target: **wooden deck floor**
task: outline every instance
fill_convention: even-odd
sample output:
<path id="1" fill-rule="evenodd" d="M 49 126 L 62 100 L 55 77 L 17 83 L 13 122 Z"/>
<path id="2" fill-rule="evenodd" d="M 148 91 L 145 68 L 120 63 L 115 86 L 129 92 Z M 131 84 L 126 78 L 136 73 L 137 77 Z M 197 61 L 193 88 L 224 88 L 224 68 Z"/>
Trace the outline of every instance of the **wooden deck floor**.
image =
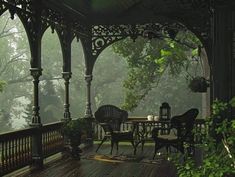
<path id="1" fill-rule="evenodd" d="M 96 145 L 94 147 L 89 149 L 84 152 L 82 156 L 80 161 L 69 158 L 61 158 L 61 159 L 48 164 L 47 164 L 43 170 L 35 172 L 29 174 L 14 175 L 20 177 L 176 177 L 176 171 L 173 165 L 167 161 L 161 159 L 157 159 L 153 162 L 151 161 L 154 147 L 152 146 L 145 146 L 143 153 L 139 148 L 137 151 L 137 155 L 133 156 L 133 151 L 132 146 L 122 145 L 119 148 L 118 157 L 123 156 L 133 157 L 133 160 L 123 160 L 119 161 L 113 160 L 105 160 L 101 159 L 97 160 L 91 158 L 91 157 L 101 155 L 105 155 L 110 156 L 110 145 L 103 145 L 100 149 L 98 153 L 95 153 Z M 116 152 L 114 150 L 114 155 Z"/>

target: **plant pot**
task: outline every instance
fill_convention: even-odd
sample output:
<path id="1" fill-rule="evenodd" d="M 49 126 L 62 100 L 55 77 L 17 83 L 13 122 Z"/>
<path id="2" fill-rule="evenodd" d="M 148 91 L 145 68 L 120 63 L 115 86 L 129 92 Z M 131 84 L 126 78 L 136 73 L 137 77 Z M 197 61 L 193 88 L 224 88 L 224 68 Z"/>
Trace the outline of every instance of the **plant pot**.
<path id="1" fill-rule="evenodd" d="M 203 77 L 196 77 L 191 80 L 190 81 L 189 85 L 188 85 L 191 90 L 191 91 L 196 92 L 201 92 L 199 93 L 207 92 L 207 88 L 209 87 L 209 84 L 207 80 Z"/>
<path id="2" fill-rule="evenodd" d="M 70 137 L 70 147 L 71 147 L 70 151 L 71 157 L 76 159 L 80 160 L 80 154 L 82 151 L 79 147 L 79 146 L 81 143 L 81 136 L 77 137 Z"/>

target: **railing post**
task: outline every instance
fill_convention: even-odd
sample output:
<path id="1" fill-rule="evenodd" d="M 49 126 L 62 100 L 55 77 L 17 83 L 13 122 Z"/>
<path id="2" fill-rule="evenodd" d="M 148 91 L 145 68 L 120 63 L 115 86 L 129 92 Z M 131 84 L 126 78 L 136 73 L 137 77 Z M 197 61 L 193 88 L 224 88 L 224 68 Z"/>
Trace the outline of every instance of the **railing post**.
<path id="1" fill-rule="evenodd" d="M 91 145 L 93 144 L 93 119 L 94 119 L 92 114 L 91 105 L 91 87 L 92 75 L 85 75 L 85 79 L 87 87 L 87 98 L 85 114 L 85 119 L 87 120 L 88 124 L 87 139 L 87 143 Z"/>
<path id="2" fill-rule="evenodd" d="M 85 114 L 85 118 L 90 118 L 94 116 L 92 116 L 91 103 L 91 87 L 92 75 L 85 75 L 85 79 L 87 87 L 87 98 L 86 107 Z"/>
<path id="3" fill-rule="evenodd" d="M 33 162 L 32 166 L 38 169 L 43 167 L 43 162 L 42 143 L 42 128 L 41 119 L 39 113 L 40 108 L 39 105 L 39 77 L 40 77 L 42 73 L 42 69 L 40 68 L 31 68 L 30 70 L 33 78 L 33 111 L 31 127 L 36 127 L 35 132 L 33 132 L 32 139 L 32 158 Z"/>
<path id="4" fill-rule="evenodd" d="M 64 79 L 65 90 L 64 95 L 64 116 L 62 120 L 63 124 L 64 123 L 71 121 L 70 107 L 69 98 L 69 81 L 71 78 L 72 73 L 70 72 L 62 72 L 62 75 Z M 70 144 L 69 139 L 68 137 L 64 135 L 64 146 L 66 150 L 66 147 Z M 66 151 L 62 153 L 68 154 L 66 152 Z"/>
<path id="5" fill-rule="evenodd" d="M 71 119 L 70 109 L 68 108 L 70 108 L 69 97 L 69 81 L 71 77 L 72 73 L 70 72 L 63 72 L 62 75 L 64 79 L 65 83 L 64 81 L 65 89 L 64 104 L 64 119 L 63 117 L 62 121 L 70 121 Z"/>

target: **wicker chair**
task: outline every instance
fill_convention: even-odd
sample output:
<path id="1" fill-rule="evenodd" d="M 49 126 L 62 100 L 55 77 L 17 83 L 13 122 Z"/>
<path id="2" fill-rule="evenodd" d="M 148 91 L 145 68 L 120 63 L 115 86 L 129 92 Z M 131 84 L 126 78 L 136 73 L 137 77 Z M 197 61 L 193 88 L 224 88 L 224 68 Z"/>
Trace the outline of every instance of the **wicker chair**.
<path id="1" fill-rule="evenodd" d="M 119 109 L 119 108 L 113 105 L 104 105 L 98 108 L 98 109 L 95 113 L 95 118 L 96 120 L 100 125 L 103 129 L 105 133 L 104 137 L 101 142 L 98 146 L 96 150 L 97 153 L 98 151 L 101 146 L 107 139 L 111 139 L 111 155 L 112 153 L 114 144 L 116 144 L 117 150 L 118 152 L 118 143 L 121 141 L 130 141 L 132 145 L 134 148 L 134 155 L 136 152 L 136 148 L 134 144 L 133 132 L 131 131 L 120 131 L 121 123 L 127 121 L 128 115 L 127 111 Z"/>
<path id="2" fill-rule="evenodd" d="M 172 117 L 170 125 L 169 130 L 170 133 L 166 135 L 161 135 L 157 134 L 163 129 L 161 127 L 155 128 L 152 131 L 152 135 L 153 139 L 155 142 L 155 149 L 153 159 L 154 159 L 157 152 L 157 151 L 163 147 L 167 147 L 166 148 L 168 154 L 169 147 L 171 146 L 175 148 L 181 152 L 182 153 L 184 153 L 184 143 L 187 143 L 192 147 L 194 143 L 193 129 L 195 120 L 199 112 L 197 108 L 193 108 L 184 113 L 184 114 Z"/>

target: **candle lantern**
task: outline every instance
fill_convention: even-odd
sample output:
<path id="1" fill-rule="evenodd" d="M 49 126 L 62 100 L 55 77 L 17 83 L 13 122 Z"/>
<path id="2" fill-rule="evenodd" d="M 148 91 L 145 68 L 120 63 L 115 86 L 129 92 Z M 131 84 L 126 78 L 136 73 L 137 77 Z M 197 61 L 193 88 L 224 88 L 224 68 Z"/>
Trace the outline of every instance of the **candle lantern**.
<path id="1" fill-rule="evenodd" d="M 171 114 L 171 108 L 168 103 L 164 102 L 160 107 L 160 111 L 159 116 L 160 120 L 170 120 Z"/>

